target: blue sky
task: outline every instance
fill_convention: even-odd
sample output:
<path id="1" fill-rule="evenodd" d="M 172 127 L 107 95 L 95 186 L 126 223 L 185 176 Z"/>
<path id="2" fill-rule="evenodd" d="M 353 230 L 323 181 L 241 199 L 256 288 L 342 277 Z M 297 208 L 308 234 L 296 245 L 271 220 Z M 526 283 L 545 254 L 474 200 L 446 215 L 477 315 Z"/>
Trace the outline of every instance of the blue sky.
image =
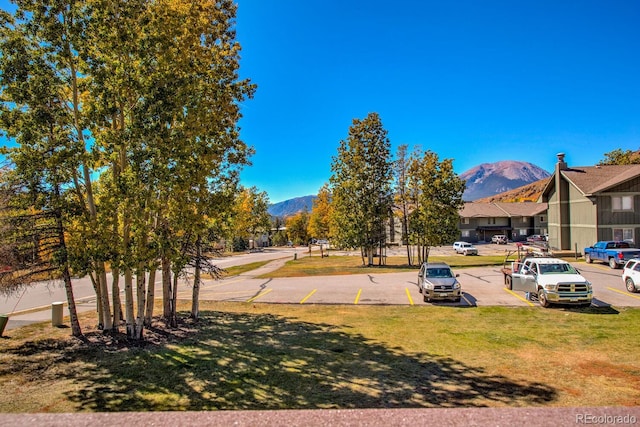
<path id="1" fill-rule="evenodd" d="M 370 111 L 379 113 L 390 138 L 393 154 L 399 144 L 417 145 L 454 160 L 454 168 L 459 174 L 481 163 L 508 160 L 529 161 L 551 172 L 558 152 L 564 152 L 570 166 L 594 165 L 606 152 L 619 148 L 637 150 L 640 142 L 640 0 L 602 0 L 440 1 L 416 0 L 238 0 L 237 37 L 243 48 L 240 74 L 259 85 L 254 98 L 242 104 L 241 138 L 256 149 L 253 165 L 242 172 L 242 183 L 268 193 L 272 202 L 316 193 L 329 178 L 331 161 L 354 118 L 364 118 Z M 6 8 L 7 0 L 0 0 L 0 6 Z"/>
<path id="2" fill-rule="evenodd" d="M 378 112 L 389 134 L 393 153 L 399 144 L 417 145 L 435 152 L 442 158 L 453 158 L 456 172 L 461 173 L 481 163 L 508 160 L 529 161 L 551 172 L 558 152 L 565 152 L 569 166 L 594 165 L 611 149 L 639 149 L 640 145 L 640 1 L 524 1 L 314 0 L 296 1 L 274 0 L 238 0 L 237 37 L 243 47 L 241 73 L 259 85 L 254 99 L 243 104 L 242 138 L 257 150 L 252 167 L 243 171 L 243 183 L 268 192 L 272 202 L 315 193 L 330 176 L 330 164 L 341 139 L 345 139 L 353 118 L 363 118 L 370 112 Z"/>

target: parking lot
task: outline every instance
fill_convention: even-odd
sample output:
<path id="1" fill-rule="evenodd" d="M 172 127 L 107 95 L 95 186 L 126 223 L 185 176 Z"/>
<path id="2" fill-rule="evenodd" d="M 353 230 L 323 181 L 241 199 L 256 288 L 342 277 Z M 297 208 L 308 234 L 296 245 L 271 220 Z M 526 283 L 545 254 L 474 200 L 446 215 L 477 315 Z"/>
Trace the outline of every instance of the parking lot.
<path id="1" fill-rule="evenodd" d="M 523 293 L 510 291 L 504 287 L 504 276 L 499 266 L 462 268 L 454 270 L 462 287 L 463 295 L 460 303 L 442 302 L 425 303 L 417 285 L 417 272 L 369 274 L 338 276 L 318 276 L 314 277 L 261 279 L 250 273 L 218 281 L 207 282 L 201 289 L 202 300 L 232 301 L 255 303 L 334 304 L 354 304 L 423 305 L 427 304 L 464 307 L 487 306 L 537 306 L 536 302 L 527 300 Z M 640 307 L 640 295 L 627 292 L 621 280 L 621 270 L 612 270 L 606 265 L 577 262 L 573 265 L 593 284 L 594 296 L 592 307 Z M 477 245 L 481 254 L 502 254 L 516 248 L 507 248 L 503 245 Z M 451 254 L 451 248 L 444 247 L 433 250 L 432 255 Z"/>
<path id="2" fill-rule="evenodd" d="M 417 287 L 417 271 L 405 273 L 391 273 L 263 279 L 259 278 L 262 273 L 275 269 L 291 258 L 304 256 L 307 251 L 303 248 L 289 248 L 220 259 L 221 267 L 227 267 L 263 260 L 272 261 L 260 269 L 222 280 L 206 280 L 200 291 L 200 300 L 244 302 L 249 303 L 328 304 L 362 305 L 367 304 L 407 305 L 433 305 L 459 307 L 496 306 L 528 306 L 539 307 L 537 303 L 526 299 L 524 293 L 508 291 L 504 285 L 504 278 L 499 266 L 454 269 L 462 286 L 463 294 L 460 303 L 448 302 L 425 303 Z M 11 313 L 6 330 L 36 322 L 49 320 L 52 301 L 65 301 L 64 287 L 44 283 L 26 289 L 23 294 L 6 297 L 0 301 L 0 312 Z M 614 307 L 640 307 L 640 293 L 628 293 L 621 280 L 622 270 L 612 270 L 604 264 L 577 262 L 573 265 L 593 284 L 594 296 L 592 306 L 601 308 Z M 74 279 L 74 290 L 78 311 L 95 310 L 95 294 L 88 278 Z M 515 245 L 486 245 L 477 245 L 480 255 L 504 255 L 515 249 Z M 180 281 L 178 298 L 190 300 L 192 292 L 191 284 Z M 432 248 L 431 256 L 453 254 L 451 247 Z M 161 294 L 161 281 L 159 276 L 156 280 L 156 296 Z M 388 255 L 404 255 L 403 248 L 395 251 L 389 251 Z"/>

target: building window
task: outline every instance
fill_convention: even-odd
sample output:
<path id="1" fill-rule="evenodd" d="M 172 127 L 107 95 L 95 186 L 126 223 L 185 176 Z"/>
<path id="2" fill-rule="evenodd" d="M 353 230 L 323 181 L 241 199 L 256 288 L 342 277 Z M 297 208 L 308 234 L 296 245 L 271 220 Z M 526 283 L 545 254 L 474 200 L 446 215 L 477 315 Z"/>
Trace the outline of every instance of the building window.
<path id="1" fill-rule="evenodd" d="M 462 218 L 461 220 L 462 224 L 468 224 L 470 223 L 470 219 L 465 217 L 466 218 Z"/>
<path id="2" fill-rule="evenodd" d="M 488 221 L 489 224 L 496 224 L 496 219 L 494 218 L 489 218 Z"/>
<path id="3" fill-rule="evenodd" d="M 625 241 L 634 242 L 634 230 L 631 228 L 614 228 L 613 231 L 613 240 L 618 241 Z"/>
<path id="4" fill-rule="evenodd" d="M 543 222 L 541 223 L 545 222 L 545 217 L 544 216 L 540 216 L 540 222 Z"/>
<path id="5" fill-rule="evenodd" d="M 612 211 L 633 211 L 633 196 L 612 196 Z"/>
<path id="6" fill-rule="evenodd" d="M 462 230 L 461 232 L 461 236 L 465 238 L 471 237 L 470 236 L 470 230 Z"/>
<path id="7" fill-rule="evenodd" d="M 521 216 L 521 221 L 522 223 L 526 223 L 528 222 L 528 218 L 523 216 L 522 218 Z"/>
<path id="8" fill-rule="evenodd" d="M 527 229 L 519 229 L 518 232 L 520 236 L 527 236 L 528 232 L 527 233 Z"/>

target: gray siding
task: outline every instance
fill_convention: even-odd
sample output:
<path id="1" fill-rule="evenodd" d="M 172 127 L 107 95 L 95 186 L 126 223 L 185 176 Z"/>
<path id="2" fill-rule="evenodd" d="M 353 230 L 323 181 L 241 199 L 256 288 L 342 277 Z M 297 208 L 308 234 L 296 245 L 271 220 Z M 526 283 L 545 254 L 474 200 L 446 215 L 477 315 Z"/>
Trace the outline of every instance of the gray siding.
<path id="1" fill-rule="evenodd" d="M 551 248 L 559 248 L 560 223 L 559 210 L 557 193 L 554 188 L 550 189 L 549 193 L 547 197 L 548 209 L 547 213 L 548 215 L 548 220 L 549 238 L 548 243 Z"/>
<path id="2" fill-rule="evenodd" d="M 597 207 L 591 200 L 587 198 L 575 187 L 571 186 L 570 192 L 569 217 L 569 246 L 562 249 L 576 250 L 582 254 L 584 248 L 592 245 L 597 239 L 597 228 L 598 218 Z"/>

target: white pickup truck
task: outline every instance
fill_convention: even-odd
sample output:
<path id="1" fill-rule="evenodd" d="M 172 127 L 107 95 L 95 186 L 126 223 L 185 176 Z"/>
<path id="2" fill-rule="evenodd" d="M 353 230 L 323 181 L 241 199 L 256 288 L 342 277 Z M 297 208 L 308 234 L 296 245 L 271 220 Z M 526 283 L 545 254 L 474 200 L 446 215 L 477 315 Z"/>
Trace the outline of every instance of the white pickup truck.
<path id="1" fill-rule="evenodd" d="M 525 292 L 530 296 L 536 297 L 542 307 L 549 307 L 552 303 L 563 304 L 570 304 L 590 307 L 593 295 L 591 283 L 586 279 L 568 262 L 559 259 L 546 257 L 532 257 L 519 262 L 513 262 L 508 284 L 512 290 Z"/>

